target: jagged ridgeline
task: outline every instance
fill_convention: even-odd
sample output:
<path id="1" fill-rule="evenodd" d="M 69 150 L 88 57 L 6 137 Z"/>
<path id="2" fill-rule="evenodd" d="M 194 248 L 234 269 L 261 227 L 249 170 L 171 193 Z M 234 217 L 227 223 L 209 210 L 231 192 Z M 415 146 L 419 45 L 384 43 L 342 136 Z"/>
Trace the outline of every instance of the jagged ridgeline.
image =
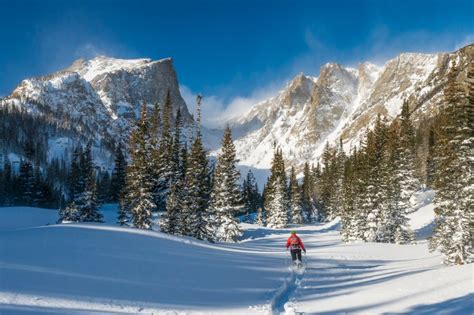
<path id="1" fill-rule="evenodd" d="M 367 128 L 374 128 L 378 113 L 389 123 L 401 114 L 402 104 L 406 101 L 415 133 L 416 150 L 415 159 L 417 177 L 424 183 L 431 180 L 424 177 L 429 166 L 429 127 L 443 101 L 443 91 L 446 85 L 451 62 L 455 60 L 459 69 L 458 81 L 465 85 L 467 68 L 473 59 L 474 46 L 470 45 L 452 53 L 427 54 L 403 53 L 382 66 L 365 63 L 354 69 L 335 64 L 323 65 L 318 78 L 300 74 L 275 96 L 254 106 L 249 112 L 229 122 L 235 139 L 236 158 L 241 164 L 253 167 L 270 169 L 275 150 L 279 148 L 284 158 L 287 173 L 293 165 L 297 174 L 301 174 L 306 163 L 315 168 L 318 160 L 323 154 L 326 143 L 338 147 L 342 137 L 342 148 L 347 155 L 365 138 Z M 100 56 L 89 61 L 79 60 L 67 69 L 47 76 L 24 80 L 11 94 L 0 101 L 0 111 L 2 122 L 0 143 L 1 169 L 11 169 L 6 177 L 18 177 L 21 164 L 30 163 L 34 173 L 47 185 L 54 196 L 68 195 L 69 175 L 74 149 L 91 144 L 91 152 L 97 171 L 99 195 L 104 198 L 114 165 L 116 147 L 121 143 L 126 152 L 131 131 L 140 117 L 140 108 L 145 103 L 150 113 L 157 103 L 163 108 L 167 91 L 170 92 L 173 120 L 179 108 L 183 122 L 183 130 L 187 130 L 194 122 L 180 93 L 178 80 L 171 59 L 153 61 L 149 59 L 123 60 Z M 222 130 L 213 133 L 203 127 L 202 142 L 206 148 L 216 148 L 210 144 L 222 136 Z M 17 199 L 11 197 L 4 203 L 13 204 Z M 55 197 L 55 208 L 61 199 Z"/>

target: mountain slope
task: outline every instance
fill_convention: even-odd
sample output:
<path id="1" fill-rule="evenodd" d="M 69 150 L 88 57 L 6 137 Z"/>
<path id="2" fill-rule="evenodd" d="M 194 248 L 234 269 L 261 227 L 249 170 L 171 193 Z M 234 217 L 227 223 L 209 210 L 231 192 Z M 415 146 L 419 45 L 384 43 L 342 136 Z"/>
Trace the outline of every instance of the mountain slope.
<path id="1" fill-rule="evenodd" d="M 442 99 L 442 90 L 446 82 L 446 77 L 452 60 L 456 60 L 462 72 L 458 79 L 463 81 L 468 63 L 474 61 L 474 46 L 470 45 L 451 54 L 446 53 L 434 54 L 404 53 L 389 61 L 381 67 L 368 63 L 360 64 L 357 69 L 343 67 L 336 64 L 327 64 L 322 67 L 318 78 L 312 78 L 300 74 L 276 96 L 257 104 L 243 116 L 230 122 L 238 138 L 236 145 L 241 164 L 257 168 L 269 168 L 274 149 L 279 146 L 290 163 L 300 169 L 305 162 L 313 163 L 317 161 L 327 141 L 333 144 L 341 137 L 346 150 L 358 144 L 367 128 L 371 126 L 379 113 L 391 120 L 399 114 L 404 100 L 408 100 L 415 123 L 420 123 L 433 115 Z"/>
<path id="2" fill-rule="evenodd" d="M 169 89 L 175 113 L 179 107 L 187 124 L 192 124 L 193 120 L 179 91 L 179 85 L 171 58 L 155 61 L 148 59 L 124 60 L 100 56 L 88 61 L 78 60 L 65 70 L 41 77 L 23 80 L 17 88 L 8 96 L 0 101 L 0 108 L 14 108 L 35 116 L 40 116 L 55 125 L 60 125 L 70 131 L 66 134 L 53 128 L 49 136 L 53 142 L 57 139 L 61 139 L 66 145 L 59 149 L 64 152 L 50 149 L 49 157 L 65 156 L 66 160 L 75 145 L 92 141 L 94 145 L 95 156 L 101 155 L 101 164 L 105 166 L 111 166 L 111 153 L 116 143 L 127 141 L 130 130 L 139 114 L 140 107 L 145 103 L 151 107 L 156 103 L 163 104 Z M 23 152 L 13 152 L 21 156 Z M 10 148 L 2 148 L 8 152 Z"/>

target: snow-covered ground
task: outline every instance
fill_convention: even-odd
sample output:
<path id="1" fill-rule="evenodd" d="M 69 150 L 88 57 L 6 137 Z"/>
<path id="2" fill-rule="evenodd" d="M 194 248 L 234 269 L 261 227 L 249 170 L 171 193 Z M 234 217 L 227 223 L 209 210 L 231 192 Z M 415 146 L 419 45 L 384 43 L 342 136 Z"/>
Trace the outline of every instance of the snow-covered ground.
<path id="1" fill-rule="evenodd" d="M 419 237 L 416 245 L 404 245 L 365 243 L 344 244 L 340 240 L 338 220 L 326 224 L 296 228 L 308 249 L 305 272 L 295 273 L 288 269 L 289 260 L 283 244 L 290 230 L 273 230 L 246 224 L 244 239 L 239 244 L 211 244 L 187 238 L 172 237 L 161 233 L 113 226 L 115 214 L 113 206 L 109 205 L 103 210 L 108 224 L 77 224 L 55 225 L 56 211 L 33 208 L 0 208 L 0 314 L 73 313 L 142 313 L 165 314 L 197 313 L 230 314 L 278 314 L 282 312 L 314 314 L 361 313 L 471 314 L 473 310 L 473 265 L 450 267 L 442 266 L 439 254 L 428 252 L 426 240 L 417 232 L 432 224 L 432 206 L 427 204 L 411 215 L 411 222 Z"/>

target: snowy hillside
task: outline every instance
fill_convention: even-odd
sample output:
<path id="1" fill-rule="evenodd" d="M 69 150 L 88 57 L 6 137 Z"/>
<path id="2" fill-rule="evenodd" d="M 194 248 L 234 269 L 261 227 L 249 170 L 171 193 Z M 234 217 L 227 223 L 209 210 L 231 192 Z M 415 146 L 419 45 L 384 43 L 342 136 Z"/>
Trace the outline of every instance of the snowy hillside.
<path id="1" fill-rule="evenodd" d="M 284 245 L 289 229 L 275 230 L 245 224 L 245 238 L 238 244 L 212 244 L 156 232 L 117 227 L 111 224 L 71 224 L 55 225 L 56 212 L 37 208 L 0 208 L 0 314 L 51 313 L 91 313 L 96 312 L 160 314 L 201 313 L 224 314 L 293 314 L 297 312 L 327 314 L 348 312 L 372 314 L 391 312 L 426 314 L 472 314 L 472 265 L 450 267 L 442 266 L 438 253 L 428 253 L 426 240 L 421 240 L 415 245 L 401 245 L 374 243 L 342 244 L 338 230 L 338 220 L 322 225 L 301 227 L 297 229 L 308 250 L 305 260 L 306 270 L 300 274 L 287 269 L 289 261 Z M 428 222 L 432 214 L 423 209 L 432 205 L 427 205 L 411 215 L 412 227 L 422 229 Z M 104 213 L 111 223 L 115 215 L 114 207 L 109 206 Z"/>

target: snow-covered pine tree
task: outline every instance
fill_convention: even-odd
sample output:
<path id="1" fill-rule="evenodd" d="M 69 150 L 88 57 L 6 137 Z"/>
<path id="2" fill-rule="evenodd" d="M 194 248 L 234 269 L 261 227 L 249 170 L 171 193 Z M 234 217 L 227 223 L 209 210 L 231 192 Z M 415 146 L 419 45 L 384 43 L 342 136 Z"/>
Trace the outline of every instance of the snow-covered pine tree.
<path id="1" fill-rule="evenodd" d="M 340 138 L 339 147 L 333 158 L 331 165 L 332 170 L 331 172 L 334 179 L 334 189 L 330 196 L 331 214 L 329 218 L 330 220 L 341 214 L 343 205 L 343 191 L 342 187 L 343 185 L 344 167 L 346 159 L 347 158 L 343 149 L 343 145 L 342 138 Z"/>
<path id="2" fill-rule="evenodd" d="M 281 149 L 277 149 L 275 152 L 272 163 L 271 175 L 267 183 L 265 198 L 265 208 L 267 216 L 267 226 L 274 228 L 282 228 L 286 227 L 288 220 L 289 196 L 287 189 L 287 181 L 285 171 L 284 161 Z"/>
<path id="3" fill-rule="evenodd" d="M 119 199 L 118 210 L 117 223 L 121 226 L 128 226 L 128 225 L 130 221 L 129 213 L 129 209 L 126 198 L 121 196 Z M 123 192 L 125 192 L 124 189 Z"/>
<path id="4" fill-rule="evenodd" d="M 286 228 L 288 221 L 288 210 L 287 190 L 286 183 L 284 182 L 282 177 L 277 177 L 275 181 L 272 185 L 272 198 L 269 203 L 268 208 L 267 226 L 274 228 Z"/>
<path id="5" fill-rule="evenodd" d="M 197 124 L 197 131 L 189 154 L 187 155 L 185 184 L 183 188 L 183 195 L 180 203 L 182 214 L 182 222 L 180 225 L 182 229 L 179 233 L 185 235 L 191 236 L 199 239 L 212 241 L 214 237 L 213 232 L 215 229 L 215 224 L 208 208 L 210 195 L 209 163 L 207 158 L 207 154 L 202 143 L 202 137 L 200 129 L 200 114 L 201 98 L 199 95 L 197 98 L 198 111 Z"/>
<path id="6" fill-rule="evenodd" d="M 66 206 L 66 207 L 59 210 L 59 218 L 57 222 L 57 223 L 78 222 L 80 218 L 79 210 L 76 205 L 74 201 L 71 202 L 71 203 Z"/>
<path id="7" fill-rule="evenodd" d="M 211 194 L 210 210 L 215 218 L 217 224 L 217 228 L 216 232 L 217 240 L 225 242 L 235 242 L 242 234 L 239 224 L 235 216 L 240 213 L 243 207 L 243 202 L 239 187 L 240 174 L 236 167 L 236 153 L 234 144 L 232 138 L 231 130 L 228 125 L 225 129 L 223 138 L 221 144 L 221 152 L 216 160 L 218 160 L 214 175 L 214 183 Z"/>
<path id="8" fill-rule="evenodd" d="M 436 169 L 434 160 L 435 152 L 435 128 L 433 124 L 431 124 L 429 129 L 428 144 L 428 152 L 426 160 L 426 186 L 430 188 L 434 187 L 433 186 L 435 175 Z"/>
<path id="9" fill-rule="evenodd" d="M 302 190 L 297 180 L 295 170 L 292 166 L 290 176 L 290 214 L 291 222 L 295 224 L 303 224 L 303 213 Z"/>
<path id="10" fill-rule="evenodd" d="M 373 132 L 369 131 L 367 135 L 367 142 L 365 150 L 368 166 L 368 175 L 367 198 L 362 206 L 367 213 L 367 229 L 365 233 L 365 239 L 370 242 L 378 241 L 384 236 L 381 236 L 383 212 L 386 211 L 386 194 L 389 174 L 388 174 L 385 163 L 387 129 L 385 121 L 378 115 Z"/>
<path id="11" fill-rule="evenodd" d="M 356 175 L 355 171 L 357 152 L 354 148 L 354 151 L 346 161 L 344 165 L 343 179 L 342 184 L 342 210 L 340 214 L 341 220 L 341 235 L 345 242 L 356 240 L 355 234 L 354 230 L 358 227 L 354 225 L 356 214 L 355 197 L 356 185 Z"/>
<path id="12" fill-rule="evenodd" d="M 162 216 L 160 222 L 160 227 L 161 231 L 172 234 L 177 234 L 180 229 L 180 203 L 186 172 L 185 166 L 186 152 L 186 146 L 182 142 L 181 136 L 182 128 L 182 118 L 180 109 L 178 109 L 175 121 L 171 161 L 172 165 L 172 175 L 170 185 L 170 191 L 167 198 L 166 205 L 166 211 Z"/>
<path id="13" fill-rule="evenodd" d="M 159 158 L 157 168 L 157 185 L 155 193 L 157 198 L 156 200 L 157 206 L 160 211 L 166 211 L 166 200 L 169 193 L 175 165 L 173 159 L 176 158 L 173 152 L 173 136 L 172 132 L 173 110 L 171 99 L 170 90 L 168 90 L 166 96 L 163 108 L 161 120 L 162 125 L 159 146 Z"/>
<path id="14" fill-rule="evenodd" d="M 334 198 L 333 196 L 336 190 L 337 178 L 336 172 L 337 168 L 335 161 L 336 159 L 336 153 L 334 149 L 330 147 L 329 143 L 327 141 L 322 157 L 323 169 L 321 173 L 319 184 L 320 190 L 320 199 L 319 197 L 320 205 L 319 214 L 320 220 L 327 220 L 333 217 L 335 211 L 334 202 Z"/>
<path id="15" fill-rule="evenodd" d="M 400 142 L 400 158 L 398 168 L 400 174 L 401 202 L 406 212 L 412 212 L 414 207 L 415 199 L 414 201 L 415 194 L 421 187 L 419 180 L 416 175 L 415 164 L 415 133 L 413 125 L 410 119 L 410 115 L 408 102 L 405 101 L 402 107 L 402 110 L 400 118 L 400 130 L 399 134 Z"/>
<path id="16" fill-rule="evenodd" d="M 122 193 L 122 191 L 125 185 L 125 181 L 127 164 L 123 151 L 122 145 L 123 144 L 119 143 L 115 151 L 114 164 L 114 168 L 111 177 L 111 186 L 110 190 L 111 190 L 110 196 L 112 202 L 118 202 Z"/>
<path id="17" fill-rule="evenodd" d="M 165 189 L 165 184 L 162 176 L 163 168 L 161 163 L 162 161 L 162 154 L 160 148 L 160 141 L 162 130 L 162 121 L 160 104 L 155 102 L 152 114 L 150 118 L 150 159 L 149 163 L 150 167 L 152 181 L 152 187 L 153 201 L 156 206 L 158 210 L 164 210 L 164 206 L 163 193 Z"/>
<path id="18" fill-rule="evenodd" d="M 99 204 L 97 194 L 96 178 L 96 174 L 92 160 L 91 143 L 88 143 L 86 147 L 82 156 L 80 164 L 81 166 L 81 172 L 85 178 L 85 188 L 84 190 L 77 200 L 75 200 L 79 210 L 80 222 L 103 222 L 103 217 L 99 210 Z"/>
<path id="19" fill-rule="evenodd" d="M 243 209 L 244 215 L 242 221 L 248 223 L 250 223 L 250 203 L 249 192 L 249 188 L 246 177 L 243 181 L 241 189 L 241 193 L 243 204 Z"/>
<path id="20" fill-rule="evenodd" d="M 378 241 L 385 242 L 408 243 L 414 241 L 414 235 L 409 226 L 407 214 L 410 207 L 410 195 L 403 192 L 404 184 L 410 182 L 404 177 L 410 174 L 406 172 L 407 166 L 404 160 L 408 152 L 404 146 L 402 139 L 402 125 L 398 119 L 392 122 L 388 130 L 387 137 L 386 170 L 388 173 L 388 180 L 386 188 L 386 201 L 385 203 L 381 229 L 383 232 Z"/>
<path id="21" fill-rule="evenodd" d="M 435 202 L 435 226 L 430 243 L 431 249 L 439 249 L 444 257 L 444 262 L 448 264 L 466 264 L 472 257 L 472 234 L 473 202 L 473 169 L 474 125 L 473 78 L 472 68 L 469 69 L 468 80 L 469 85 L 467 96 L 465 89 L 456 79 L 460 73 L 454 61 L 448 77 L 448 82 L 444 92 L 445 102 L 438 120 L 439 131 L 436 136 L 435 161 L 437 170 L 434 184 L 436 189 Z"/>
<path id="22" fill-rule="evenodd" d="M 152 211 L 156 208 L 153 197 L 153 180 L 151 175 L 150 162 L 151 151 L 150 130 L 149 122 L 147 116 L 147 108 L 144 103 L 141 110 L 141 117 L 131 135 L 129 146 L 131 162 L 127 169 L 126 184 L 126 194 L 125 199 L 132 216 L 133 224 L 136 228 L 143 229 L 151 229 L 152 225 L 151 219 L 152 215 Z"/>
<path id="23" fill-rule="evenodd" d="M 301 199 L 303 215 L 303 222 L 311 222 L 313 219 L 316 220 L 318 219 L 318 215 L 316 211 L 316 208 L 314 204 L 313 197 L 315 192 L 314 183 L 315 182 L 313 174 L 310 169 L 309 164 L 306 162 L 304 166 L 302 188 L 301 186 L 302 194 Z"/>
<path id="24" fill-rule="evenodd" d="M 251 223 L 251 213 L 255 214 L 260 206 L 260 195 L 258 190 L 258 186 L 254 175 L 251 170 L 248 170 L 247 176 L 243 183 L 242 188 L 242 192 L 244 207 L 245 217 L 244 222 Z"/>

